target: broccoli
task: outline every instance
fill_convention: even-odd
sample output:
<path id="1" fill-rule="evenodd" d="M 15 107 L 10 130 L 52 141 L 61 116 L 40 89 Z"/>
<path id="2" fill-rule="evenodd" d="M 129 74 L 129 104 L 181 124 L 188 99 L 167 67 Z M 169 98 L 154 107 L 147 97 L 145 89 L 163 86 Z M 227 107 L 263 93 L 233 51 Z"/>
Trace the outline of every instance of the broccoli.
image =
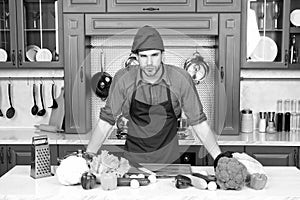
<path id="1" fill-rule="evenodd" d="M 246 167 L 242 164 L 235 158 L 221 157 L 218 161 L 217 165 L 215 169 L 215 175 L 217 180 L 217 184 L 221 187 L 220 188 L 225 190 L 228 189 L 240 190 L 245 184 L 248 172 L 247 171 Z"/>

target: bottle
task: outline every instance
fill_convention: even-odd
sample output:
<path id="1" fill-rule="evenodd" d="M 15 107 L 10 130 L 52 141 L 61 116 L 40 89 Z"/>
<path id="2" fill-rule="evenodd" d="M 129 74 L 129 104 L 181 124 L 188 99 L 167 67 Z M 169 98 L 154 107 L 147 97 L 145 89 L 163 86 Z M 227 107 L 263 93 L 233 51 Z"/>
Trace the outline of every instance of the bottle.
<path id="1" fill-rule="evenodd" d="M 281 132 L 283 129 L 283 115 L 282 104 L 282 100 L 278 100 L 277 103 L 277 107 L 276 122 L 276 128 L 278 132 Z"/>
<path id="2" fill-rule="evenodd" d="M 296 131 L 300 132 L 300 100 L 298 100 L 297 107 L 296 123 Z"/>
<path id="3" fill-rule="evenodd" d="M 290 52 L 290 62 L 291 64 L 299 62 L 298 61 L 298 50 L 296 46 L 296 36 L 294 33 L 291 37 L 291 41 Z"/>
<path id="4" fill-rule="evenodd" d="M 291 101 L 291 115 L 290 126 L 290 130 L 294 132 L 295 130 L 296 132 L 297 124 L 297 115 L 296 110 L 297 112 L 296 104 L 297 106 L 297 100 L 295 99 Z"/>
<path id="5" fill-rule="evenodd" d="M 285 111 L 284 116 L 284 130 L 285 132 L 289 132 L 290 130 L 290 114 L 291 116 L 290 111 L 290 101 L 288 98 L 286 101 L 285 99 L 284 106 Z"/>
<path id="6" fill-rule="evenodd" d="M 259 112 L 259 118 L 260 116 L 259 123 L 259 132 L 263 133 L 266 132 L 266 112 Z"/>
<path id="7" fill-rule="evenodd" d="M 252 110 L 248 109 L 244 109 L 240 112 L 242 113 L 241 118 L 241 132 L 243 132 L 248 133 L 253 132 L 253 117 Z"/>
<path id="8" fill-rule="evenodd" d="M 267 130 L 266 128 L 267 133 L 274 133 L 276 132 L 274 120 L 275 116 L 275 112 L 268 112 L 268 121 Z"/>

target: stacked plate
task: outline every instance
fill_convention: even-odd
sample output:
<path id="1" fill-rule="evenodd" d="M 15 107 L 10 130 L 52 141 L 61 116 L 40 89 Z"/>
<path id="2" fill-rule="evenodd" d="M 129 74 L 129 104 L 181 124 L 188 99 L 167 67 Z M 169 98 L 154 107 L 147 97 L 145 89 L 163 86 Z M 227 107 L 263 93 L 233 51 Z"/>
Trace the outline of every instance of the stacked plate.
<path id="1" fill-rule="evenodd" d="M 36 56 L 37 52 L 41 49 L 37 46 L 35 45 L 29 45 L 28 47 L 27 45 L 26 52 L 26 56 L 29 61 L 34 62 L 36 61 Z"/>
<path id="2" fill-rule="evenodd" d="M 6 62 L 7 61 L 7 57 L 8 57 L 7 53 L 4 49 L 0 48 L 0 62 Z"/>
<path id="3" fill-rule="evenodd" d="M 26 55 L 27 59 L 32 62 L 38 61 L 39 62 L 50 62 L 52 59 L 52 55 L 51 51 L 45 48 L 41 48 L 35 45 L 29 45 L 28 47 L 27 45 Z"/>
<path id="4" fill-rule="evenodd" d="M 258 44 L 254 50 L 251 55 L 251 61 L 255 61 L 270 62 L 274 61 L 277 55 L 278 51 L 278 49 L 275 41 L 269 37 L 267 36 L 261 36 L 261 37 Z"/>
<path id="5" fill-rule="evenodd" d="M 291 23 L 295 26 L 300 26 L 300 9 L 297 9 L 293 10 L 290 14 L 290 19 Z"/>

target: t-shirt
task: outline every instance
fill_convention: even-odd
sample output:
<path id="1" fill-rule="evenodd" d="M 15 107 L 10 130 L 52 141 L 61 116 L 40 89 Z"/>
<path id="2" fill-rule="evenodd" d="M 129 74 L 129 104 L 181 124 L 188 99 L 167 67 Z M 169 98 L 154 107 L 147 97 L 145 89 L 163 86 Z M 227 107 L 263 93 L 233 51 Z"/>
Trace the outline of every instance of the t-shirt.
<path id="1" fill-rule="evenodd" d="M 136 100 L 148 104 L 155 105 L 168 100 L 166 87 L 169 87 L 171 95 L 172 105 L 176 116 L 179 117 L 183 109 L 185 115 L 187 118 L 190 125 L 196 125 L 208 119 L 203 111 L 203 107 L 191 76 L 183 69 L 172 65 L 164 64 L 162 66 L 163 72 L 161 78 L 153 84 L 148 83 L 143 80 L 141 69 L 137 66 L 120 69 L 115 75 L 111 84 L 108 97 L 105 105 L 100 111 L 100 118 L 112 125 L 114 125 L 118 116 L 121 114 L 128 119 L 131 101 L 134 88 L 136 88 Z"/>

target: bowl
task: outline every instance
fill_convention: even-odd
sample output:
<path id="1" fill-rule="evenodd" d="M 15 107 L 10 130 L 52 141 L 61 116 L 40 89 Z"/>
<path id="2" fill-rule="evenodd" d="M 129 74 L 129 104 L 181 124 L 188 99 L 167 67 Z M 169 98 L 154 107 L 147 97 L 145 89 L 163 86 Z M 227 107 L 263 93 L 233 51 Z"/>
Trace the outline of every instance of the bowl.
<path id="1" fill-rule="evenodd" d="M 251 60 L 253 61 L 257 61 L 270 62 L 274 61 L 277 55 L 278 51 L 277 45 L 276 44 L 274 40 L 267 36 L 261 36 L 260 40 L 258 44 L 254 50 L 251 55 Z"/>

